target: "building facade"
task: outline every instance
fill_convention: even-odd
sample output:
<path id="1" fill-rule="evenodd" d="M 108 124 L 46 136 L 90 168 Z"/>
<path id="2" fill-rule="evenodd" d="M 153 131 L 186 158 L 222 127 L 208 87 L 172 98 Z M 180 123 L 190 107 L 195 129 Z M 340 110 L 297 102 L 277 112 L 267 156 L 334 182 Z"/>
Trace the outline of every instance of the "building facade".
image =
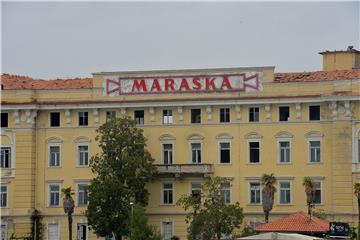
<path id="1" fill-rule="evenodd" d="M 354 223 L 357 218 L 357 203 L 352 187 L 360 178 L 360 52 L 351 48 L 345 51 L 323 52 L 323 71 L 296 73 L 275 73 L 273 67 L 130 72 L 108 72 L 94 73 L 92 78 L 47 81 L 6 74 L 2 74 L 1 91 L 1 236 L 4 240 L 15 232 L 18 236 L 31 232 L 30 216 L 36 208 L 43 216 L 43 238 L 53 240 L 67 238 L 67 220 L 62 207 L 61 188 L 71 186 L 75 191 L 74 235 L 79 239 L 97 239 L 87 226 L 87 220 L 84 214 L 87 203 L 86 186 L 93 176 L 89 167 L 89 158 L 99 150 L 95 138 L 95 130 L 109 118 L 127 116 L 134 118 L 147 139 L 147 146 L 158 167 L 159 178 L 147 186 L 151 194 L 147 212 L 151 223 L 158 227 L 166 240 L 175 235 L 186 240 L 185 212 L 175 203 L 182 194 L 196 194 L 205 176 L 216 176 L 225 177 L 230 181 L 222 186 L 223 200 L 230 203 L 239 202 L 244 209 L 245 221 L 250 224 L 263 221 L 260 176 L 265 173 L 274 173 L 278 180 L 274 207 L 270 215 L 270 219 L 307 209 L 306 198 L 302 181 L 305 176 L 311 177 L 316 183 L 316 210 L 324 212 L 329 220 L 338 220 Z"/>

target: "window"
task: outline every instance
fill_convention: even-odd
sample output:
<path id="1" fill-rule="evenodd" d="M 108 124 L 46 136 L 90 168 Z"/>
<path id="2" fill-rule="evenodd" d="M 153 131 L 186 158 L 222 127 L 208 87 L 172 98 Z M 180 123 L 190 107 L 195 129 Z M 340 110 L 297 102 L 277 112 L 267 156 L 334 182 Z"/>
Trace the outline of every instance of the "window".
<path id="1" fill-rule="evenodd" d="M 261 202 L 260 187 L 260 183 L 258 182 L 251 182 L 250 185 L 250 203 L 253 204 L 257 204 Z"/>
<path id="2" fill-rule="evenodd" d="M 280 204 L 290 204 L 291 202 L 291 183 L 288 181 L 281 181 L 280 183 L 279 181 L 280 189 Z"/>
<path id="3" fill-rule="evenodd" d="M 163 124 L 172 124 L 173 122 L 173 115 L 172 110 L 166 109 L 167 110 L 163 110 Z"/>
<path id="4" fill-rule="evenodd" d="M 249 110 L 249 122 L 259 122 L 259 107 L 250 107 Z"/>
<path id="5" fill-rule="evenodd" d="M 191 123 L 201 123 L 201 109 L 191 109 Z"/>
<path id="6" fill-rule="evenodd" d="M 223 198 L 224 203 L 229 204 L 230 204 L 231 200 L 231 187 L 230 183 L 226 182 L 228 183 L 221 183 L 220 189 L 222 200 Z"/>
<path id="7" fill-rule="evenodd" d="M 226 123 L 230 122 L 230 108 L 220 108 L 220 122 L 222 123 Z"/>
<path id="8" fill-rule="evenodd" d="M 52 167 L 56 167 L 60 166 L 60 146 L 50 146 L 49 149 L 49 166 Z"/>
<path id="9" fill-rule="evenodd" d="M 313 203 L 318 204 L 322 204 L 322 182 L 320 181 L 314 181 L 314 185 L 315 189 L 314 199 Z"/>
<path id="10" fill-rule="evenodd" d="M 169 221 L 165 221 L 163 222 L 162 223 L 162 232 L 163 240 L 171 240 L 171 239 L 173 236 L 173 223 Z"/>
<path id="11" fill-rule="evenodd" d="M 1 152 L 1 168 L 11 168 L 11 148 L 9 147 L 2 147 L 0 148 Z"/>
<path id="12" fill-rule="evenodd" d="M 191 143 L 191 153 L 192 163 L 201 163 L 201 143 Z"/>
<path id="13" fill-rule="evenodd" d="M 78 204 L 79 206 L 83 205 L 87 205 L 88 201 L 87 186 L 89 185 L 85 184 L 78 184 L 77 188 L 78 192 Z"/>
<path id="14" fill-rule="evenodd" d="M 163 204 L 173 204 L 173 184 L 171 183 L 163 183 Z"/>
<path id="15" fill-rule="evenodd" d="M 358 139 L 358 162 L 360 162 L 360 139 Z"/>
<path id="16" fill-rule="evenodd" d="M 320 148 L 321 144 L 320 141 L 311 141 L 309 142 L 310 148 L 310 162 L 315 163 L 317 163 L 321 161 L 321 152 Z"/>
<path id="17" fill-rule="evenodd" d="M 134 113 L 134 118 L 137 125 L 144 125 L 144 110 L 135 110 Z"/>
<path id="18" fill-rule="evenodd" d="M 219 143 L 220 149 L 220 163 L 230 163 L 230 143 L 228 142 L 221 142 Z"/>
<path id="19" fill-rule="evenodd" d="M 50 184 L 49 187 L 49 206 L 59 206 L 60 196 L 60 185 L 58 184 Z"/>
<path id="20" fill-rule="evenodd" d="M 290 116 L 290 110 L 289 106 L 280 106 L 279 109 L 279 121 L 288 121 Z"/>
<path id="21" fill-rule="evenodd" d="M 0 205 L 0 207 L 8 207 L 8 201 L 7 203 L 8 197 L 8 186 L 6 185 L 1 185 L 1 194 L 0 192 L 1 197 L 0 202 L 1 200 Z"/>
<path id="22" fill-rule="evenodd" d="M 59 240 L 60 238 L 59 228 L 59 224 L 57 223 L 49 223 L 48 226 L 48 239 L 55 240 Z"/>
<path id="23" fill-rule="evenodd" d="M 173 144 L 164 144 L 162 145 L 163 147 L 163 164 L 168 165 L 169 165 L 173 163 Z"/>
<path id="24" fill-rule="evenodd" d="M 201 198 L 201 183 L 197 182 L 192 182 L 191 185 L 191 196 L 200 200 Z"/>
<path id="25" fill-rule="evenodd" d="M 76 240 L 86 240 L 88 239 L 87 235 L 88 236 L 87 224 L 83 223 L 78 223 L 77 226 L 77 236 Z"/>
<path id="26" fill-rule="evenodd" d="M 106 122 L 116 119 L 116 111 L 106 111 Z"/>
<path id="27" fill-rule="evenodd" d="M 60 112 L 51 112 L 50 115 L 50 127 L 59 127 L 60 125 Z"/>
<path id="28" fill-rule="evenodd" d="M 1 127 L 8 127 L 8 113 L 2 112 L 1 115 Z"/>
<path id="29" fill-rule="evenodd" d="M 88 157 L 88 146 L 86 145 L 81 145 L 83 146 L 78 146 L 78 159 L 79 163 L 78 161 L 79 166 L 88 166 L 89 162 Z"/>
<path id="30" fill-rule="evenodd" d="M 88 126 L 88 112 L 80 112 L 78 113 L 79 119 L 79 126 Z"/>
<path id="31" fill-rule="evenodd" d="M 5 224 L 1 224 L 1 228 L 0 237 L 1 240 L 5 240 L 9 239 L 7 237 L 7 225 Z"/>
<path id="32" fill-rule="evenodd" d="M 289 163 L 290 161 L 290 142 L 288 141 L 280 141 L 279 143 L 280 159 L 280 163 Z"/>
<path id="33" fill-rule="evenodd" d="M 309 106 L 309 120 L 312 121 L 320 120 L 320 106 Z"/>
<path id="34" fill-rule="evenodd" d="M 258 142 L 249 142 L 249 162 L 252 163 L 260 163 L 260 143 Z"/>

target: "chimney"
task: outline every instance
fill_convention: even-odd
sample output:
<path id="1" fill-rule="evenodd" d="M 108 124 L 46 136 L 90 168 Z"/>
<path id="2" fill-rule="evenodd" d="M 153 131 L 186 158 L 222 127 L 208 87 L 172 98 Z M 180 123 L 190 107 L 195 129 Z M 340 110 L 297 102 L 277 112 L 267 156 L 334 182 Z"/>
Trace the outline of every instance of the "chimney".
<path id="1" fill-rule="evenodd" d="M 323 71 L 344 70 L 351 70 L 356 68 L 360 68 L 360 51 L 356 50 L 353 46 L 348 46 L 347 50 L 342 50 L 328 51 L 328 50 L 318 53 L 323 56 Z"/>

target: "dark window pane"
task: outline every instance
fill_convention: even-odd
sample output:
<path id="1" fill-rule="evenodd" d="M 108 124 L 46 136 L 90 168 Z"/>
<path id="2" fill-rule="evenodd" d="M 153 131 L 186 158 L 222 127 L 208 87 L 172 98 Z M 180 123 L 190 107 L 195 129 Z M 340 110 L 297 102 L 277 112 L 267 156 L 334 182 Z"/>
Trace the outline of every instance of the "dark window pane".
<path id="1" fill-rule="evenodd" d="M 8 113 L 1 113 L 1 127 L 8 127 Z"/>
<path id="2" fill-rule="evenodd" d="M 257 107 L 252 107 L 254 108 L 249 108 L 249 122 L 258 122 L 259 120 L 259 108 Z"/>
<path id="3" fill-rule="evenodd" d="M 320 120 L 320 106 L 309 106 L 309 120 Z"/>
<path id="4" fill-rule="evenodd" d="M 59 127 L 60 125 L 60 112 L 51 112 L 50 115 L 50 126 L 53 127 Z"/>
<path id="5" fill-rule="evenodd" d="M 290 114 L 290 108 L 287 106 L 281 106 L 283 107 L 279 107 L 279 121 L 288 121 Z"/>
<path id="6" fill-rule="evenodd" d="M 112 120 L 116 118 L 116 111 L 107 111 L 106 114 L 106 121 L 108 121 Z"/>
<path id="7" fill-rule="evenodd" d="M 88 124 L 88 112 L 79 112 L 79 126 L 87 126 Z"/>
<path id="8" fill-rule="evenodd" d="M 201 109 L 191 109 L 191 123 L 201 123 Z"/>
<path id="9" fill-rule="evenodd" d="M 220 122 L 224 123 L 225 122 L 230 122 L 230 108 L 220 108 Z"/>
<path id="10" fill-rule="evenodd" d="M 134 116 L 136 124 L 140 125 L 144 125 L 144 110 L 135 110 L 134 112 Z"/>
<path id="11" fill-rule="evenodd" d="M 250 153 L 250 162 L 253 163 L 259 163 L 260 161 L 259 143 L 260 142 L 251 142 L 249 143 Z"/>
<path id="12" fill-rule="evenodd" d="M 223 163 L 230 163 L 230 150 L 228 149 L 221 149 L 220 158 L 221 156 L 220 162 Z"/>

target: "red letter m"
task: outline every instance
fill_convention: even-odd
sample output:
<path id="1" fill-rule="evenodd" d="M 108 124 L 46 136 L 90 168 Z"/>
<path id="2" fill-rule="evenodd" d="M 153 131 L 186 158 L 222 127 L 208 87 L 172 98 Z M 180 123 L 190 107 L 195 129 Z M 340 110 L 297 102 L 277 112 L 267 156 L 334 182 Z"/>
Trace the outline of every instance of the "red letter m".
<path id="1" fill-rule="evenodd" d="M 140 90 L 142 87 L 142 92 L 147 92 L 147 90 L 146 83 L 144 79 L 142 80 L 136 80 L 135 78 L 131 92 L 134 92 L 135 87 L 137 90 L 137 92 L 141 92 L 141 90 Z"/>

